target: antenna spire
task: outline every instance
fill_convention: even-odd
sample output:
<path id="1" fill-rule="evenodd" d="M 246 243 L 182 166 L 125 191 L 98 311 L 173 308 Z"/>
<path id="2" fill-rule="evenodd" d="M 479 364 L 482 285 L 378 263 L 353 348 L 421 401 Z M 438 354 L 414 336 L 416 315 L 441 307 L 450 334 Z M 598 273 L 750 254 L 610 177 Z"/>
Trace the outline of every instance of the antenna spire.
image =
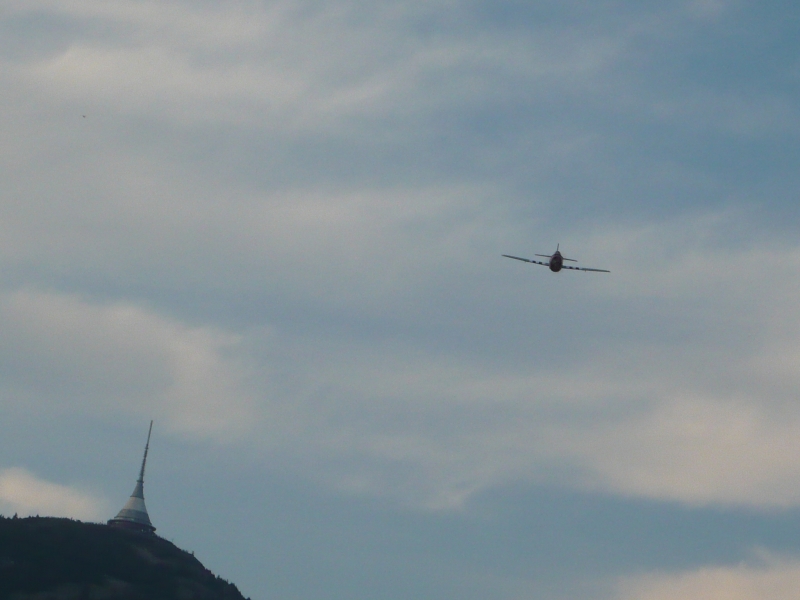
<path id="1" fill-rule="evenodd" d="M 149 447 L 149 443 L 152 431 L 153 421 L 151 420 L 143 458 L 138 480 L 137 480 L 135 488 L 128 501 L 115 518 L 108 521 L 109 525 L 151 534 L 156 530 L 150 521 L 144 501 L 143 488 L 143 483 L 146 463 Z"/>
<path id="2" fill-rule="evenodd" d="M 153 423 L 153 420 L 151 420 L 146 444 L 139 476 L 137 483 L 143 484 L 144 475 L 145 471 L 145 467 L 149 448 L 149 443 L 151 435 Z"/>

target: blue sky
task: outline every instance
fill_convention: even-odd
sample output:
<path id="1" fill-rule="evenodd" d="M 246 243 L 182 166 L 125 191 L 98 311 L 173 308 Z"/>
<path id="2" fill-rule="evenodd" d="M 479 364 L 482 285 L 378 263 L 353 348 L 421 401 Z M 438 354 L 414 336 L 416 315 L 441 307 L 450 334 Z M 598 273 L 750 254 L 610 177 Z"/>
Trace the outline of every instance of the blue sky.
<path id="1" fill-rule="evenodd" d="M 715 0 L 660 2 L 237 2 L 31 0 L 0 2 L 0 511 L 104 520 L 114 515 L 132 489 L 149 420 L 155 420 L 145 497 L 157 530 L 257 599 L 451 598 L 665 600 L 696 597 L 740 600 L 790 598 L 800 582 L 800 415 L 796 410 L 800 354 L 798 209 L 799 108 L 798 9 L 794 4 Z M 612 274 L 559 273 L 501 258 L 552 252 L 558 243 L 567 256 Z"/>

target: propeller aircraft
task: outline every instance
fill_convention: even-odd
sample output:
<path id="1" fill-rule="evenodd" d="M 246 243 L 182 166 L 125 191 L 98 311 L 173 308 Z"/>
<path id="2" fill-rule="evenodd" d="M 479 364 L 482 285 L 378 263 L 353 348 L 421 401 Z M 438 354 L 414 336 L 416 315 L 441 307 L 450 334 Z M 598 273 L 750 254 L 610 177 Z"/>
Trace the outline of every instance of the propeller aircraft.
<path id="1" fill-rule="evenodd" d="M 565 265 L 563 261 L 577 262 L 576 260 L 563 257 L 559 250 L 560 244 L 559 244 L 555 253 L 551 255 L 542 255 L 538 254 L 534 255 L 548 259 L 546 262 L 529 259 L 508 255 L 501 255 L 504 257 L 548 267 L 553 272 L 558 272 L 563 269 L 590 272 L 601 272 L 610 273 L 610 271 L 602 269 L 587 268 Z"/>

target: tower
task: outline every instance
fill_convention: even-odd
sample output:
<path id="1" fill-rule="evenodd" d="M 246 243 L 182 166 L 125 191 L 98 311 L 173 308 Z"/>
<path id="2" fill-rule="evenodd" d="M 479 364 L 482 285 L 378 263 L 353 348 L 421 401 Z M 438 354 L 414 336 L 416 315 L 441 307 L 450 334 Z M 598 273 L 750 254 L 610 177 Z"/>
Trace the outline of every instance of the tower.
<path id="1" fill-rule="evenodd" d="M 152 430 L 153 421 L 151 421 L 139 476 L 134 490 L 129 499 L 124 506 L 114 518 L 108 521 L 108 525 L 121 528 L 138 531 L 144 533 L 153 534 L 156 528 L 152 525 L 145 505 L 143 491 L 143 483 L 146 461 L 149 448 L 150 437 Z"/>

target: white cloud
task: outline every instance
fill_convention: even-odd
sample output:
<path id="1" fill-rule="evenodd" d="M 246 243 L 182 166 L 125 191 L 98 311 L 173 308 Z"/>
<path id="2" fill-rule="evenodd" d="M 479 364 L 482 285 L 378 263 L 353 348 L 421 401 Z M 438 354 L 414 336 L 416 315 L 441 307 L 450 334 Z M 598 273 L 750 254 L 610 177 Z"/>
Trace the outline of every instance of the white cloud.
<path id="1" fill-rule="evenodd" d="M 232 354 L 239 340 L 234 336 L 211 328 L 187 327 L 128 304 L 101 304 L 84 301 L 75 296 L 26 290 L 3 294 L 0 298 L 0 331 L 4 340 L 0 351 L 0 367 L 4 373 L 3 394 L 7 405 L 25 405 L 29 410 L 68 411 L 82 410 L 88 413 L 137 415 L 165 421 L 165 428 L 193 435 L 229 438 L 249 429 L 252 416 L 252 401 L 243 387 L 243 367 Z"/>
<path id="2" fill-rule="evenodd" d="M 791 600 L 797 597 L 797 591 L 800 587 L 800 563 L 795 559 L 766 555 L 752 564 L 743 564 L 731 567 L 707 567 L 691 571 L 672 574 L 654 574 L 628 578 L 622 581 L 619 587 L 619 600 Z"/>
<path id="3" fill-rule="evenodd" d="M 276 259 L 269 280 L 281 280 L 282 295 L 302 301 L 308 318 L 319 322 L 304 331 L 266 318 L 235 335 L 218 327 L 193 327 L 130 303 L 87 301 L 77 296 L 24 290 L 0 296 L 0 326 L 6 402 L 26 403 L 29 410 L 82 410 L 163 420 L 170 431 L 255 444 L 273 464 L 291 465 L 334 486 L 435 508 L 459 507 L 478 490 L 516 480 L 553 481 L 581 488 L 699 504 L 726 503 L 762 506 L 792 506 L 800 502 L 800 421 L 791 414 L 799 357 L 794 353 L 800 322 L 789 316 L 800 259 L 798 248 L 775 245 L 729 251 L 717 248 L 714 232 L 730 226 L 732 217 L 695 218 L 565 242 L 613 269 L 609 278 L 504 268 L 499 256 L 489 265 L 479 255 L 499 230 L 472 227 L 479 207 L 459 213 L 447 194 L 438 193 L 410 202 L 390 197 L 383 206 L 370 196 L 294 195 L 263 208 L 265 218 L 234 216 L 223 227 L 242 227 L 237 243 L 245 255 L 257 251 Z M 423 335 L 401 333 L 417 321 L 438 328 L 451 309 L 436 312 L 423 297 L 439 293 L 438 276 L 461 272 L 441 301 L 448 305 L 475 296 L 465 314 L 471 330 L 486 318 L 517 323 L 524 336 L 499 350 L 499 361 L 487 361 L 486 349 L 430 344 Z M 546 315 L 556 331 L 608 321 L 576 356 L 567 350 L 537 351 Z M 424 231 L 413 227 L 413 251 L 403 252 L 415 218 L 443 225 Z M 330 333 L 327 318 L 345 319 L 343 335 Z M 370 319 L 380 330 L 353 331 L 359 319 Z M 488 268 L 495 293 L 483 290 Z M 625 257 L 637 257 L 635 272 Z M 381 332 L 394 317 L 398 324 Z"/>
<path id="4" fill-rule="evenodd" d="M 720 236 L 744 217 L 735 213 L 678 219 L 659 225 L 630 226 L 561 240 L 565 249 L 581 248 L 582 264 L 612 268 L 611 276 L 552 274 L 506 263 L 498 256 L 547 233 L 508 224 L 500 209 L 487 207 L 485 189 L 444 188 L 350 191 L 296 190 L 223 202 L 200 190 L 189 205 L 136 198 L 94 214 L 59 207 L 59 218 L 47 218 L 6 205 L 5 256 L 103 273 L 127 281 L 168 282 L 168 288 L 230 289 L 296 309 L 303 326 L 282 321 L 266 308 L 233 333 L 220 326 L 197 326 L 129 301 L 101 302 L 58 292 L 12 291 L 0 295 L 0 326 L 6 402 L 27 403 L 31 409 L 73 409 L 164 420 L 169 431 L 256 444 L 274 464 L 287 464 L 344 489 L 395 496 L 406 502 L 438 508 L 460 506 L 476 491 L 518 479 L 546 481 L 619 493 L 688 502 L 791 506 L 800 503 L 798 421 L 791 413 L 799 356 L 795 351 L 800 322 L 791 316 L 800 250 L 778 243 L 730 250 L 719 245 Z M 582 344 L 560 347 L 575 334 Z M 183 186 L 167 179 L 156 187 Z"/>
<path id="5" fill-rule="evenodd" d="M 490 98 L 531 97 L 531 84 L 547 96 L 556 81 L 572 86 L 605 70 L 619 53 L 619 43 L 614 36 L 541 31 L 532 36 L 524 32 L 483 32 L 451 30 L 448 34 L 428 38 L 415 29 L 420 19 L 433 12 L 457 23 L 460 7 L 410 3 L 365 6 L 358 2 L 298 3 L 277 2 L 266 5 L 244 3 L 60 2 L 10 4 L 10 14 L 23 15 L 34 12 L 75 20 L 83 25 L 79 34 L 47 55 L 6 66 L 18 85 L 26 85 L 35 97 L 58 98 L 125 114 L 156 114 L 181 124 L 234 123 L 298 132 L 354 129 L 352 118 L 399 117 L 457 104 L 481 105 Z M 511 77 L 517 81 L 515 87 L 501 83 Z"/>
<path id="6" fill-rule="evenodd" d="M 507 349 L 499 366 L 486 360 L 483 350 L 436 351 L 391 340 L 330 343 L 323 339 L 282 339 L 281 346 L 290 356 L 301 357 L 300 369 L 271 400 L 271 440 L 284 439 L 292 460 L 336 485 L 355 490 L 390 494 L 432 507 L 458 507 L 477 490 L 519 479 L 560 482 L 582 488 L 697 504 L 717 503 L 762 506 L 794 506 L 800 502 L 800 420 L 792 412 L 800 356 L 792 351 L 800 331 L 785 305 L 794 295 L 793 273 L 800 271 L 800 249 L 787 247 L 742 249 L 734 252 L 709 247 L 672 254 L 682 238 L 729 223 L 712 217 L 701 227 L 697 219 L 624 236 L 625 242 L 596 240 L 597 247 L 623 245 L 619 257 L 637 257 L 637 275 L 626 261 L 613 265 L 610 279 L 561 281 L 545 271 L 509 273 L 509 278 L 536 278 L 554 293 L 561 286 L 593 295 L 560 307 L 585 327 L 597 319 L 613 319 L 599 339 L 575 357 L 559 351 L 555 361 L 533 355 L 522 361 Z M 607 297 L 643 312 L 654 332 L 634 329 L 623 306 L 608 314 L 593 309 L 580 316 L 576 308 L 594 303 L 609 306 Z M 547 317 L 549 308 L 533 308 L 531 324 L 525 325 L 526 309 L 507 303 L 505 316 L 536 336 L 536 321 Z M 498 294 L 518 298 L 526 293 L 512 285 Z M 557 317 L 558 326 L 569 326 L 569 319 Z M 651 302 L 665 307 L 652 313 Z M 774 273 L 787 283 L 777 285 Z"/>
<path id="7" fill-rule="evenodd" d="M 743 84 L 736 52 L 751 62 L 770 50 L 747 37 L 771 34 L 770 23 L 737 21 L 739 0 L 679 0 L 659 4 L 560 2 L 533 3 L 298 1 L 7 0 L 0 6 L 0 340 L 0 405 L 6 414 L 91 416 L 92 424 L 154 418 L 160 434 L 226 442 L 235 459 L 259 453 L 265 465 L 354 493 L 378 495 L 432 510 L 459 509 L 486 488 L 523 481 L 692 504 L 794 507 L 800 505 L 800 420 L 797 416 L 800 250 L 795 242 L 775 239 L 756 247 L 739 234 L 755 229 L 749 216 L 702 208 L 742 202 L 777 207 L 759 185 L 797 189 L 783 159 L 747 144 L 767 138 L 791 144 L 799 118 L 777 60 L 762 74 L 778 83 Z M 798 586 L 796 561 L 769 558 L 737 567 L 630 578 L 619 584 L 622 599 L 775 597 Z M 88 495 L 12 468 L 0 473 L 0 510 L 96 518 L 110 515 Z M 584 265 L 611 268 L 611 276 L 554 274 L 498 256 L 551 250 L 557 244 Z M 548 598 L 530 581 L 512 581 L 499 595 Z"/>
<path id="8" fill-rule="evenodd" d="M 46 481 L 21 468 L 7 468 L 0 471 L 0 511 L 8 516 L 16 513 L 21 517 L 37 515 L 42 516 L 68 517 L 83 520 L 95 521 L 102 520 L 107 513 L 106 501 L 87 492 L 70 486 L 62 485 Z"/>
<path id="9" fill-rule="evenodd" d="M 553 93 L 597 83 L 640 29 L 569 28 L 542 32 L 484 31 L 477 37 L 469 26 L 419 40 L 402 19 L 432 9 L 421 4 L 383 5 L 357 17 L 354 4 L 289 5 L 73 1 L 5 4 L 14 15 L 37 11 L 76 20 L 81 26 L 66 43 L 31 59 L 4 62 L 4 98 L 20 110 L 4 110 L 3 179 L 0 246 L 7 273 L 54 288 L 91 289 L 81 295 L 7 285 L 0 299 L 0 367 L 5 370 L 4 399 L 42 410 L 71 409 L 163 419 L 172 431 L 251 442 L 341 487 L 390 494 L 427 507 L 458 507 L 476 490 L 511 480 L 561 478 L 571 485 L 694 503 L 723 502 L 792 506 L 800 500 L 795 444 L 800 423 L 787 410 L 797 385 L 799 323 L 791 316 L 800 254 L 794 245 L 722 251 L 726 215 L 605 229 L 588 237 L 576 231 L 557 241 L 614 272 L 607 279 L 577 279 L 503 265 L 498 255 L 555 235 L 542 224 L 522 222 L 492 183 L 406 183 L 394 187 L 349 180 L 336 186 L 295 179 L 279 186 L 215 173 L 217 153 L 192 162 L 194 138 L 176 142 L 172 131 L 144 149 L 107 124 L 124 112 L 174 127 L 238 123 L 323 134 L 343 119 L 435 114 L 438 109 Z M 221 300 L 249 295 L 260 305 L 233 334 L 227 326 L 187 324 L 189 319 L 139 300 L 153 290 L 195 307 L 198 293 Z M 53 106 L 93 103 L 106 107 L 107 130 L 67 127 Z M 654 107 L 682 121 L 718 105 L 718 96 L 700 96 L 696 106 L 683 100 Z M 573 147 L 559 132 L 557 142 L 534 135 L 527 140 L 546 156 L 554 144 L 567 149 L 554 163 L 576 150 L 592 163 L 598 148 Z M 793 115 L 779 100 L 754 121 L 756 131 L 781 126 Z M 724 108 L 734 123 L 755 107 L 734 97 Z M 537 190 L 516 204 L 539 215 Z M 94 291 L 108 287 L 123 300 L 92 300 Z M 709 14 L 723 5 L 706 1 L 695 6 Z M 382 125 L 366 135 L 393 137 Z M 219 144 L 241 142 L 236 131 Z"/>

